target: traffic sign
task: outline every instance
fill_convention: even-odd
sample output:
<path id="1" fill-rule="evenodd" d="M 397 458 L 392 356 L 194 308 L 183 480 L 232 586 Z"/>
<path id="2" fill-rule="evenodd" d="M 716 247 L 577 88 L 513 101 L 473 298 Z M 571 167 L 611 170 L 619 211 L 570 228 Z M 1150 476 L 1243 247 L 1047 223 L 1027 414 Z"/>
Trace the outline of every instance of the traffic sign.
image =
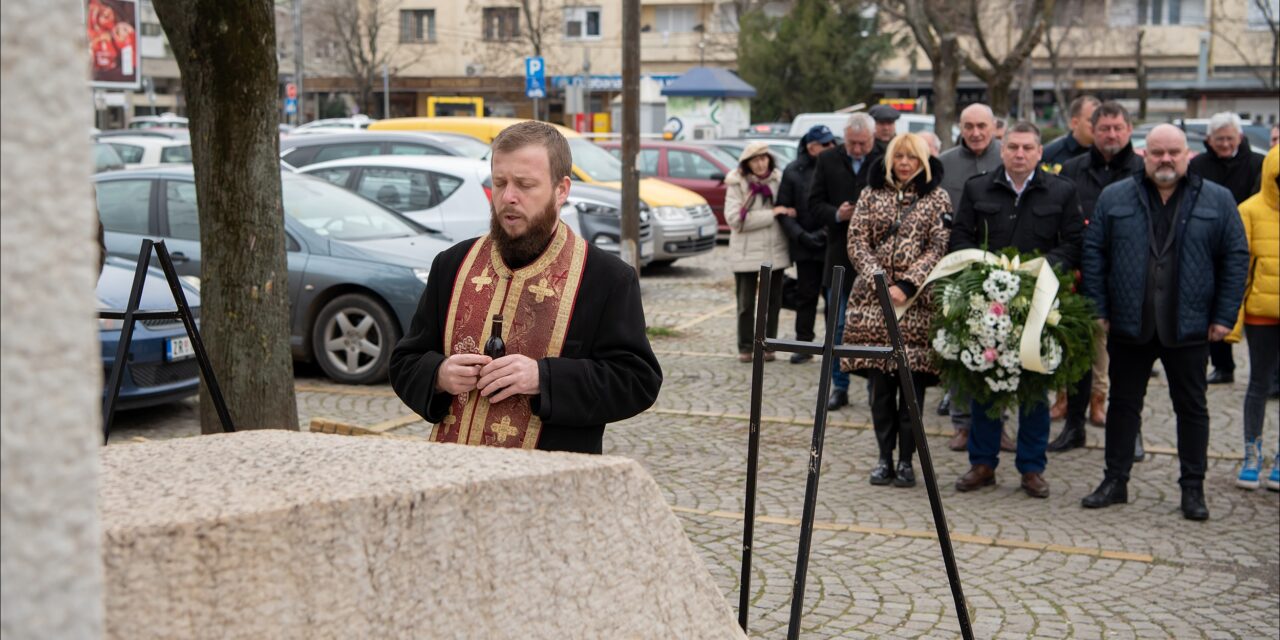
<path id="1" fill-rule="evenodd" d="M 290 97 L 285 99 L 285 113 L 291 115 L 297 113 L 297 99 L 293 97 Z"/>
<path id="2" fill-rule="evenodd" d="M 297 99 L 297 86 L 293 83 L 286 83 L 286 97 L 290 99 Z"/>
<path id="3" fill-rule="evenodd" d="M 544 58 L 540 56 L 525 57 L 526 81 L 526 96 L 530 98 L 546 98 L 546 83 Z"/>

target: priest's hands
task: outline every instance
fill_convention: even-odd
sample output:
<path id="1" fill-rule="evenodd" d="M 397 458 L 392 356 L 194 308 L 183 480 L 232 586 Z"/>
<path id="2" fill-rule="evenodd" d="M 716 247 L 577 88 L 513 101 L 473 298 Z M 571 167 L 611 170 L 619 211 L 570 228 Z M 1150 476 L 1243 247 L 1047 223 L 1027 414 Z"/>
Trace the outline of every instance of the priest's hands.
<path id="1" fill-rule="evenodd" d="M 476 385 L 482 396 L 488 397 L 491 403 L 496 403 L 518 394 L 535 395 L 540 392 L 539 370 L 537 361 L 521 354 L 512 354 L 494 360 L 480 368 L 480 377 Z"/>
<path id="2" fill-rule="evenodd" d="M 490 357 L 480 354 L 463 354 L 450 355 L 441 365 L 437 373 L 436 382 L 436 390 L 453 395 L 458 395 L 468 393 L 476 388 L 483 367 L 493 361 Z"/>

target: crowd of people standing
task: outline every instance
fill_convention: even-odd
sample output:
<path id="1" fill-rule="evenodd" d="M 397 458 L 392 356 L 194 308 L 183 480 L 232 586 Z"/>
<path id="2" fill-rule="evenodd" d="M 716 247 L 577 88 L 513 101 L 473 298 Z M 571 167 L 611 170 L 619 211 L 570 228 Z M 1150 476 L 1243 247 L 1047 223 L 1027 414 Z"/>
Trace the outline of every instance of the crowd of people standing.
<path id="1" fill-rule="evenodd" d="M 1094 367 L 1075 387 L 1021 406 L 1013 436 L 988 407 L 945 389 L 938 409 L 952 418 L 951 449 L 968 452 L 970 469 L 954 483 L 959 492 L 994 484 L 1001 450 L 1014 453 L 1022 490 L 1034 498 L 1048 497 L 1047 454 L 1084 446 L 1086 421 L 1105 427 L 1105 470 L 1099 487 L 1081 501 L 1084 508 L 1101 508 L 1128 501 L 1127 486 L 1133 463 L 1142 460 L 1141 415 L 1155 360 L 1160 359 L 1176 416 L 1183 516 L 1194 521 L 1209 518 L 1204 488 L 1209 428 L 1207 384 L 1233 382 L 1232 342 L 1248 342 L 1250 374 L 1244 409 L 1243 462 L 1236 483 L 1243 488 L 1280 490 L 1280 445 L 1273 453 L 1268 474 L 1263 442 L 1266 403 L 1280 372 L 1280 153 L 1274 138 L 1266 158 L 1249 148 L 1239 116 L 1225 112 L 1211 118 L 1204 151 L 1189 150 L 1185 133 L 1171 124 L 1149 130 L 1143 151 L 1133 149 L 1133 121 L 1124 106 L 1083 95 L 1070 105 L 1070 133 L 1045 145 L 1035 125 L 1017 121 L 1000 130 L 991 108 L 975 103 L 961 111 L 959 144 L 941 154 L 934 134 L 896 133 L 897 112 L 883 104 L 850 116 L 839 139 L 827 126 L 816 125 L 800 140 L 798 159 L 780 170 L 764 144 L 752 144 L 741 154 L 739 167 L 726 178 L 731 264 L 737 280 L 739 359 L 750 361 L 758 268 L 768 260 L 775 268 L 766 324 L 769 337 L 777 337 L 782 267 L 797 265 L 796 339 L 812 341 L 819 298 L 838 306 L 836 340 L 862 344 L 888 343 L 871 275 L 883 271 L 895 306 L 910 305 L 900 318 L 914 390 L 903 389 L 889 362 L 857 359 L 836 362 L 828 408 L 835 411 L 850 403 L 850 375 L 864 378 L 879 452 L 869 483 L 908 488 L 916 483 L 912 462 L 916 446 L 907 421 L 905 398 L 910 390 L 923 403 L 926 388 L 938 385 L 938 370 L 930 349 L 933 293 L 924 280 L 945 254 L 962 249 L 1039 253 L 1060 270 L 1077 273 L 1080 291 L 1094 302 L 1100 331 Z M 836 265 L 846 268 L 842 291 L 832 291 L 831 272 Z M 1066 418 L 1058 437 L 1050 442 L 1051 419 Z M 790 362 L 801 365 L 812 357 L 796 353 Z"/>

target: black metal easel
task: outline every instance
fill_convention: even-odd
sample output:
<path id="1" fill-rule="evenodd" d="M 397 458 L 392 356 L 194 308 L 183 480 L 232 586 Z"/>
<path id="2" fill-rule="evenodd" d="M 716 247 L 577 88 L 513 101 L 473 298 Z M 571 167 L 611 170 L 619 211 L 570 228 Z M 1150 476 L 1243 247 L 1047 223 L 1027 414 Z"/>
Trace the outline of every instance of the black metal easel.
<path id="1" fill-rule="evenodd" d="M 973 640 L 973 634 L 932 462 L 902 338 L 883 272 L 874 273 L 874 281 L 892 346 L 835 345 L 835 329 L 839 305 L 828 301 L 825 335 L 822 344 L 769 338 L 765 336 L 772 265 L 764 264 L 761 269 L 754 341 L 744 526 L 739 611 L 739 624 L 746 632 L 750 598 L 750 582 L 763 381 L 763 358 L 765 350 L 821 356 L 821 368 L 807 480 L 788 631 L 788 640 L 798 639 L 803 611 L 804 594 L 813 530 L 827 414 L 826 402 L 832 377 L 831 365 L 833 357 L 887 359 L 895 360 L 907 405 L 935 524 L 963 638 Z M 844 275 L 844 267 L 834 267 L 831 280 L 831 291 L 841 291 Z"/>
<path id="2" fill-rule="evenodd" d="M 123 320 L 115 361 L 109 377 L 107 394 L 104 400 L 103 415 L 104 444 L 109 437 L 115 409 L 132 340 L 135 321 L 150 320 L 181 320 L 192 345 L 203 378 L 222 425 L 224 432 L 235 432 L 233 424 L 171 258 L 163 240 L 143 239 L 129 299 L 125 311 L 105 310 L 99 311 L 99 318 Z M 138 310 L 153 247 L 156 253 L 177 306 L 173 309 L 155 310 Z"/>

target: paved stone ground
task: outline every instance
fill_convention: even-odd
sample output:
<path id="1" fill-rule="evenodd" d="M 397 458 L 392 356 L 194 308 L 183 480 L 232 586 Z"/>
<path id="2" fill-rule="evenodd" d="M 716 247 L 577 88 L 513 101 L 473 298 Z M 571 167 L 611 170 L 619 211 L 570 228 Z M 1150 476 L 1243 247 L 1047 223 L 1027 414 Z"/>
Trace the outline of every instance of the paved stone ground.
<path id="1" fill-rule="evenodd" d="M 1128 505 L 1087 512 L 1078 503 L 1102 478 L 1102 429 L 1089 429 L 1089 448 L 1051 456 L 1047 475 L 1053 496 L 1037 501 L 1022 494 L 1008 453 L 994 489 L 959 495 L 950 485 L 968 467 L 966 455 L 946 450 L 947 420 L 933 415 L 937 389 L 925 398 L 926 428 L 977 638 L 1280 638 L 1280 493 L 1241 491 L 1233 486 L 1241 445 L 1241 410 L 1247 372 L 1244 349 L 1236 348 L 1238 383 L 1210 388 L 1211 457 L 1206 490 L 1212 519 L 1199 524 L 1180 518 L 1174 419 L 1163 378 L 1153 378 L 1143 421 L 1149 460 L 1135 467 Z M 644 275 L 643 286 L 649 324 L 672 330 L 652 339 L 667 377 L 655 409 L 606 431 L 605 452 L 637 458 L 654 476 L 730 603 L 737 607 L 743 519 L 750 367 L 735 361 L 732 280 L 719 266 L 716 253 Z M 870 487 L 866 479 L 877 455 L 864 394 L 855 378 L 852 405 L 830 415 L 805 597 L 804 638 L 951 638 L 960 634 L 923 483 L 913 489 Z M 786 635 L 819 365 L 791 365 L 783 359 L 767 365 L 750 616 L 751 636 L 780 639 Z M 329 383 L 314 370 L 300 366 L 297 385 L 300 422 L 305 429 L 313 418 L 326 418 L 401 435 L 426 435 L 429 426 L 409 413 L 387 386 L 349 387 Z M 120 415 L 113 443 L 198 434 L 194 401 Z M 1267 449 L 1276 443 L 1276 402 L 1268 405 Z M 794 315 L 784 311 L 781 331 L 789 337 Z"/>

